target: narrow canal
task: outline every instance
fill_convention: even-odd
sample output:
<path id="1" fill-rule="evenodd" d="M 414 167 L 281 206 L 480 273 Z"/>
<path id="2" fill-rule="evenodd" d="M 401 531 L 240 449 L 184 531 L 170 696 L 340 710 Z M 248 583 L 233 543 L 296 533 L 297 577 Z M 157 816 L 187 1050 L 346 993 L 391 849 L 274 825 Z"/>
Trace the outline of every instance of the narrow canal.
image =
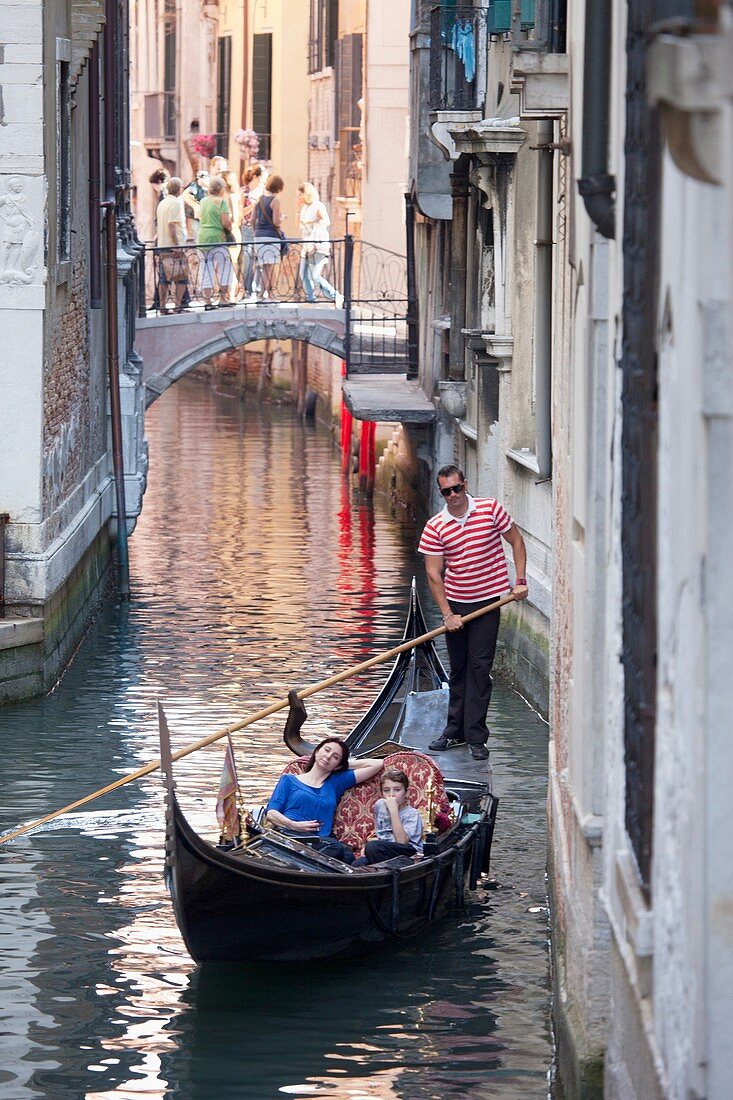
<path id="1" fill-rule="evenodd" d="M 545 1097 L 552 1054 L 545 884 L 546 728 L 519 697 L 499 687 L 492 708 L 492 763 L 500 804 L 492 871 L 501 888 L 480 890 L 458 918 L 440 923 L 423 939 L 355 964 L 287 971 L 195 968 L 183 947 L 162 880 L 162 791 L 157 773 L 0 850 L 0 1096 L 7 1099 L 210 1100 L 327 1096 L 334 1100 Z M 106 605 L 56 690 L 47 698 L 1 711 L 3 765 L 0 831 L 40 816 L 158 757 L 155 700 L 164 700 L 177 748 L 301 687 L 398 642 L 416 556 L 416 525 L 398 509 L 351 500 L 328 434 L 294 420 L 288 409 L 263 409 L 216 394 L 203 384 L 185 379 L 166 393 L 149 413 L 150 477 L 143 515 L 131 543 L 132 603 Z M 246 799 L 262 802 L 286 759 L 279 715 L 238 735 L 236 749 Z M 370 701 L 386 672 L 380 668 L 309 700 L 309 736 L 348 730 Z M 215 836 L 214 802 L 223 753 L 220 743 L 176 765 L 181 802 L 198 829 Z"/>

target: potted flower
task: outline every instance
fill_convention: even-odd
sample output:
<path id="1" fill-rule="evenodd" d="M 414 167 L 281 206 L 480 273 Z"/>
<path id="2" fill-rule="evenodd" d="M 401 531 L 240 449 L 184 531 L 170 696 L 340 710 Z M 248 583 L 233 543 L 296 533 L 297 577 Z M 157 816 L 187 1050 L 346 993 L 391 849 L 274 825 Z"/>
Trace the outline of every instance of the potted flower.
<path id="1" fill-rule="evenodd" d="M 199 134 L 191 137 L 190 142 L 191 149 L 200 156 L 210 158 L 215 154 L 216 146 L 216 135 L 203 135 Z"/>
<path id="2" fill-rule="evenodd" d="M 248 161 L 257 157 L 259 149 L 260 141 L 258 134 L 253 129 L 241 129 L 234 135 L 234 139 L 238 144 L 243 158 Z"/>

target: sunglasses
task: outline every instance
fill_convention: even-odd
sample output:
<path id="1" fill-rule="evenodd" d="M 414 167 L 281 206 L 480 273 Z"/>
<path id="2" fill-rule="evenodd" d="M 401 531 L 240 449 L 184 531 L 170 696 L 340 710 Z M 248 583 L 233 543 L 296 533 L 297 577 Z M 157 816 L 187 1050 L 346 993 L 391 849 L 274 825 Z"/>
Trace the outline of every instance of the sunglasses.
<path id="1" fill-rule="evenodd" d="M 465 482 L 439 489 L 441 494 L 446 499 L 455 493 L 457 495 L 463 492 L 465 487 Z"/>

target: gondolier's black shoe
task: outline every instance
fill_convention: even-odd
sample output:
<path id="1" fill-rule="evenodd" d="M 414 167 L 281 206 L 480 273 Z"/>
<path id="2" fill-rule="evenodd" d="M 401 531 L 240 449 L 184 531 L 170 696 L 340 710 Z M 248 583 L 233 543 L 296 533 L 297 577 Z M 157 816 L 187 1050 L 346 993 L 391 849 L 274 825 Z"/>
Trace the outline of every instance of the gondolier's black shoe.
<path id="1" fill-rule="evenodd" d="M 450 737 L 447 733 L 444 733 L 429 743 L 428 748 L 433 751 L 445 751 L 449 749 L 465 746 L 466 742 L 463 738 Z"/>
<path id="2" fill-rule="evenodd" d="M 490 755 L 489 750 L 483 745 L 476 744 L 470 746 L 471 755 L 474 760 L 481 761 L 489 759 Z"/>

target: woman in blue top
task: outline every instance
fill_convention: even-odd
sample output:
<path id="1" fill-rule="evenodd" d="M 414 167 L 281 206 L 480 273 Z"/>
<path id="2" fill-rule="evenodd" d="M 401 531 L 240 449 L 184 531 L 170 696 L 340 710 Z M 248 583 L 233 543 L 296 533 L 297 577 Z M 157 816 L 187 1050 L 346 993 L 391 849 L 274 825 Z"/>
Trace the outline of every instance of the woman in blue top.
<path id="1" fill-rule="evenodd" d="M 268 804 L 267 811 L 267 822 L 303 837 L 319 837 L 318 850 L 351 864 L 354 860 L 354 852 L 331 835 L 336 807 L 341 796 L 345 791 L 377 774 L 383 767 L 383 761 L 362 759 L 354 769 L 348 768 L 348 747 L 339 737 L 329 737 L 322 741 L 315 749 L 302 773 L 281 775 Z"/>

